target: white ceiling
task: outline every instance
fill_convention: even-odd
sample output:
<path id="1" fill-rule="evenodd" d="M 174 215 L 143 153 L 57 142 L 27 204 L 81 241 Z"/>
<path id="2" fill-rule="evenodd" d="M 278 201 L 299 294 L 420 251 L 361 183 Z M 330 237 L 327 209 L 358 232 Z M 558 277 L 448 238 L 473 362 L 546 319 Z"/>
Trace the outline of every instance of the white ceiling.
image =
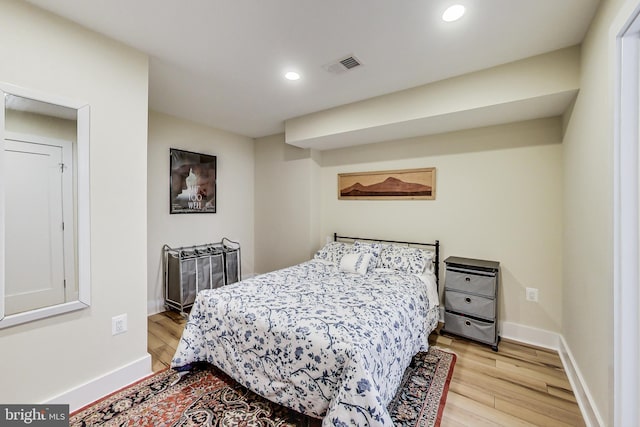
<path id="1" fill-rule="evenodd" d="M 32 3 L 149 54 L 150 58 L 149 108 L 250 137 L 259 137 L 283 132 L 286 119 L 385 94 L 581 43 L 600 0 L 239 0 L 27 0 Z M 322 66 L 353 53 L 364 65 L 340 75 L 327 72 Z M 465 4 L 468 13 L 458 22 L 445 23 L 440 18 L 445 8 L 454 3 Z M 297 70 L 303 77 L 294 83 L 283 78 L 285 70 Z"/>

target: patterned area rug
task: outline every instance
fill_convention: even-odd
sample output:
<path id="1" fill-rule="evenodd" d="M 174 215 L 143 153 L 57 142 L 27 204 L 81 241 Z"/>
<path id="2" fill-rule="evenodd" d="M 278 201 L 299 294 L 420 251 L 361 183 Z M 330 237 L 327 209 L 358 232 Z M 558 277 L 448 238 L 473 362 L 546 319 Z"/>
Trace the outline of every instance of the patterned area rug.
<path id="1" fill-rule="evenodd" d="M 321 420 L 313 419 L 271 402 L 251 392 L 214 367 L 208 365 L 186 377 L 176 385 L 171 385 L 178 375 L 172 370 L 165 370 L 104 398 L 72 414 L 70 421 L 71 426 L 226 426 L 294 427 L 301 426 L 320 426 Z M 432 348 L 426 353 L 420 353 L 415 356 L 405 374 L 398 391 L 388 408 L 395 425 L 402 427 L 439 426 L 456 358 L 455 354 Z"/>

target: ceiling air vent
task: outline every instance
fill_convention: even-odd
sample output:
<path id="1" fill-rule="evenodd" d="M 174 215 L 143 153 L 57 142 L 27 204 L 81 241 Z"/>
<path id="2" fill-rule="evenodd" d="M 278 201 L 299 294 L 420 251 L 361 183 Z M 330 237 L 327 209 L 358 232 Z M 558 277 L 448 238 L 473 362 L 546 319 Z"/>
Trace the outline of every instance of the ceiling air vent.
<path id="1" fill-rule="evenodd" d="M 354 56 L 355 55 L 351 55 L 346 57 L 330 63 L 323 66 L 323 68 L 329 72 L 337 74 L 343 73 L 347 71 L 362 65 L 359 59 Z"/>

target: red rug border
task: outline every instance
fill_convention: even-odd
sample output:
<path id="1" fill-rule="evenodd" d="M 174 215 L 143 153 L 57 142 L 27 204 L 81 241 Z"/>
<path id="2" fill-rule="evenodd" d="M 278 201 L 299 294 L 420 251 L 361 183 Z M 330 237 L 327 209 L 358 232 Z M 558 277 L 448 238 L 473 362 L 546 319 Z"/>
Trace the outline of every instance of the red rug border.
<path id="1" fill-rule="evenodd" d="M 442 395 L 440 400 L 438 412 L 436 420 L 434 427 L 439 427 L 441 423 L 450 385 L 457 360 L 457 356 L 455 353 L 439 349 L 441 351 L 449 353 L 452 355 L 452 359 L 451 363 L 445 384 L 443 388 Z"/>

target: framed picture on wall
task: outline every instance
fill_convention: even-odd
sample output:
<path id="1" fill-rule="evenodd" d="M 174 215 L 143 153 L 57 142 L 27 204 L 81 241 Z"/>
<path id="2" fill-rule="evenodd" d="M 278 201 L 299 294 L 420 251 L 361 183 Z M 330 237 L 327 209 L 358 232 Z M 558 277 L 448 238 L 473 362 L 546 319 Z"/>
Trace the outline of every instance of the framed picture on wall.
<path id="1" fill-rule="evenodd" d="M 338 198 L 344 200 L 435 200 L 435 176 L 436 168 L 429 168 L 385 171 L 348 173 L 338 174 Z"/>
<path id="2" fill-rule="evenodd" d="M 216 213 L 216 156 L 197 153 L 170 148 L 170 214 L 191 213 Z"/>

